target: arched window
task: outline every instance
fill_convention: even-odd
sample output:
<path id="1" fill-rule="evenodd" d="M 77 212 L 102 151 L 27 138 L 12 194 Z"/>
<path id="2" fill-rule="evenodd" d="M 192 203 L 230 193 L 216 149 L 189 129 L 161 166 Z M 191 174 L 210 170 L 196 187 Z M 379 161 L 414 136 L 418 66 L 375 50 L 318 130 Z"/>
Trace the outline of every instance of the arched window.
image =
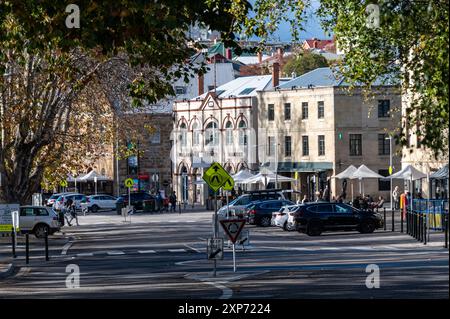
<path id="1" fill-rule="evenodd" d="M 200 131 L 199 126 L 197 122 L 195 122 L 194 124 L 193 122 L 192 129 L 193 133 L 192 140 L 192 145 L 194 146 L 198 146 L 200 142 Z"/>
<path id="2" fill-rule="evenodd" d="M 180 145 L 182 146 L 186 146 L 187 144 L 187 127 L 185 123 L 182 123 L 180 126 L 180 137 L 179 135 L 180 141 Z"/>
<path id="3" fill-rule="evenodd" d="M 232 145 L 233 143 L 233 126 L 231 121 L 228 121 L 225 126 L 226 138 L 226 145 Z"/>
<path id="4" fill-rule="evenodd" d="M 239 145 L 247 145 L 247 126 L 245 121 L 243 120 L 242 119 L 239 123 L 238 127 L 239 129 Z"/>
<path id="5" fill-rule="evenodd" d="M 211 122 L 206 126 L 205 133 L 205 145 L 212 146 L 218 145 L 219 141 L 219 139 L 218 126 L 216 122 Z"/>

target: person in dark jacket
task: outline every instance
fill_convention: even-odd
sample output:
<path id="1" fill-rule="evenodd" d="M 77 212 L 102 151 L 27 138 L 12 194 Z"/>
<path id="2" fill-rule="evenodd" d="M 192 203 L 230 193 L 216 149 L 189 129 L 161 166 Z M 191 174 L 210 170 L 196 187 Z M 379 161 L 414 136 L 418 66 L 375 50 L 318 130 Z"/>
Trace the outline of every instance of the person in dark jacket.
<path id="1" fill-rule="evenodd" d="M 175 191 L 173 191 L 170 196 L 169 199 L 171 206 L 171 211 L 175 212 L 176 210 L 176 201 L 177 199 Z"/>

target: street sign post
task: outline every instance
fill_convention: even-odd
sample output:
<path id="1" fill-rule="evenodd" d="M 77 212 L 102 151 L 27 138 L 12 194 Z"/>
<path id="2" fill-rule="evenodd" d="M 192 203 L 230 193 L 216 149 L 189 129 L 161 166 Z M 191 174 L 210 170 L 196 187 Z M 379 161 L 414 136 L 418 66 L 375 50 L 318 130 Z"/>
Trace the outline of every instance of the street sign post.
<path id="1" fill-rule="evenodd" d="M 219 259 L 223 259 L 223 239 L 221 238 L 209 238 L 207 241 L 207 258 L 216 260 Z"/>
<path id="2" fill-rule="evenodd" d="M 67 180 L 63 180 L 60 182 L 60 186 L 63 187 L 63 191 L 65 192 L 68 185 L 68 184 Z"/>
<path id="3" fill-rule="evenodd" d="M 15 217 L 17 217 L 17 225 L 18 223 L 18 215 L 14 216 L 14 212 L 19 210 L 20 205 L 18 204 L 0 204 L 0 233 L 4 232 L 7 233 L 11 233 L 14 229 L 14 227 L 16 223 Z"/>
<path id="4" fill-rule="evenodd" d="M 218 237 L 217 209 L 217 191 L 226 184 L 226 187 L 234 187 L 234 181 L 225 169 L 218 163 L 214 162 L 204 173 L 202 177 L 203 179 L 214 192 L 215 196 L 214 195 L 215 200 L 214 207 L 215 207 L 214 220 L 214 234 L 213 238 L 217 239 Z M 214 259 L 214 265 L 213 276 L 216 277 L 216 272 L 217 266 L 216 259 Z"/>
<path id="5" fill-rule="evenodd" d="M 128 202 L 127 213 L 131 206 L 131 187 L 133 187 L 134 183 L 133 179 L 129 178 L 127 179 L 126 179 L 124 183 L 125 185 L 128 189 Z M 130 216 L 130 224 L 131 222 L 131 214 Z M 126 218 L 125 216 L 125 220 L 126 222 Z"/>
<path id="6" fill-rule="evenodd" d="M 236 241 L 245 225 L 246 220 L 244 219 L 235 219 L 231 220 L 223 220 L 220 222 L 225 232 L 230 240 L 233 244 L 233 269 L 235 273 L 236 271 L 236 262 L 235 249 L 235 245 Z"/>

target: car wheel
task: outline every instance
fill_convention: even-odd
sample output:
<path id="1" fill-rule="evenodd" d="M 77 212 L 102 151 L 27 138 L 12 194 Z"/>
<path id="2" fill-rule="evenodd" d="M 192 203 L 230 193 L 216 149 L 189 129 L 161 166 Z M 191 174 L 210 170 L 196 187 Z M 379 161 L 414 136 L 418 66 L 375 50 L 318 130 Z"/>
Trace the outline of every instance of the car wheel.
<path id="1" fill-rule="evenodd" d="M 291 231 L 295 230 L 295 228 L 293 224 L 288 222 L 286 222 L 286 229 L 287 231 Z"/>
<path id="2" fill-rule="evenodd" d="M 262 227 L 266 227 L 270 226 L 270 221 L 272 220 L 268 217 L 262 217 L 260 223 L 260 224 Z"/>
<path id="3" fill-rule="evenodd" d="M 287 231 L 288 230 L 288 226 L 287 223 L 288 225 L 287 220 L 283 225 L 283 227 L 282 227 L 284 231 Z"/>
<path id="4" fill-rule="evenodd" d="M 319 236 L 322 232 L 322 226 L 320 222 L 319 222 L 312 221 L 308 223 L 307 228 L 307 234 L 310 236 Z"/>
<path id="5" fill-rule="evenodd" d="M 361 233 L 373 233 L 375 229 L 375 226 L 373 222 L 369 221 L 364 221 L 360 224 L 359 231 Z"/>
<path id="6" fill-rule="evenodd" d="M 39 224 L 34 228 L 33 232 L 36 238 L 45 238 L 45 234 L 47 233 L 48 235 L 50 232 L 49 228 L 47 225 L 43 224 Z"/>
<path id="7" fill-rule="evenodd" d="M 97 213 L 99 209 L 100 208 L 96 205 L 94 205 L 91 207 L 91 211 L 94 213 Z"/>

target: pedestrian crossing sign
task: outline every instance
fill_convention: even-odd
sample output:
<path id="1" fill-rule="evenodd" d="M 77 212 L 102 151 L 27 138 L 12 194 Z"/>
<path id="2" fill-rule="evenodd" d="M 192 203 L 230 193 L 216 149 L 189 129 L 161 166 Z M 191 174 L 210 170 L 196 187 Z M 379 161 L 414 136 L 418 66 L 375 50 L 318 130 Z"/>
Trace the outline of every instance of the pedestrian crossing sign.
<path id="1" fill-rule="evenodd" d="M 215 193 L 216 191 L 226 184 L 228 190 L 231 184 L 234 188 L 234 182 L 231 177 L 225 169 L 218 163 L 214 162 L 203 174 L 203 179 Z"/>

